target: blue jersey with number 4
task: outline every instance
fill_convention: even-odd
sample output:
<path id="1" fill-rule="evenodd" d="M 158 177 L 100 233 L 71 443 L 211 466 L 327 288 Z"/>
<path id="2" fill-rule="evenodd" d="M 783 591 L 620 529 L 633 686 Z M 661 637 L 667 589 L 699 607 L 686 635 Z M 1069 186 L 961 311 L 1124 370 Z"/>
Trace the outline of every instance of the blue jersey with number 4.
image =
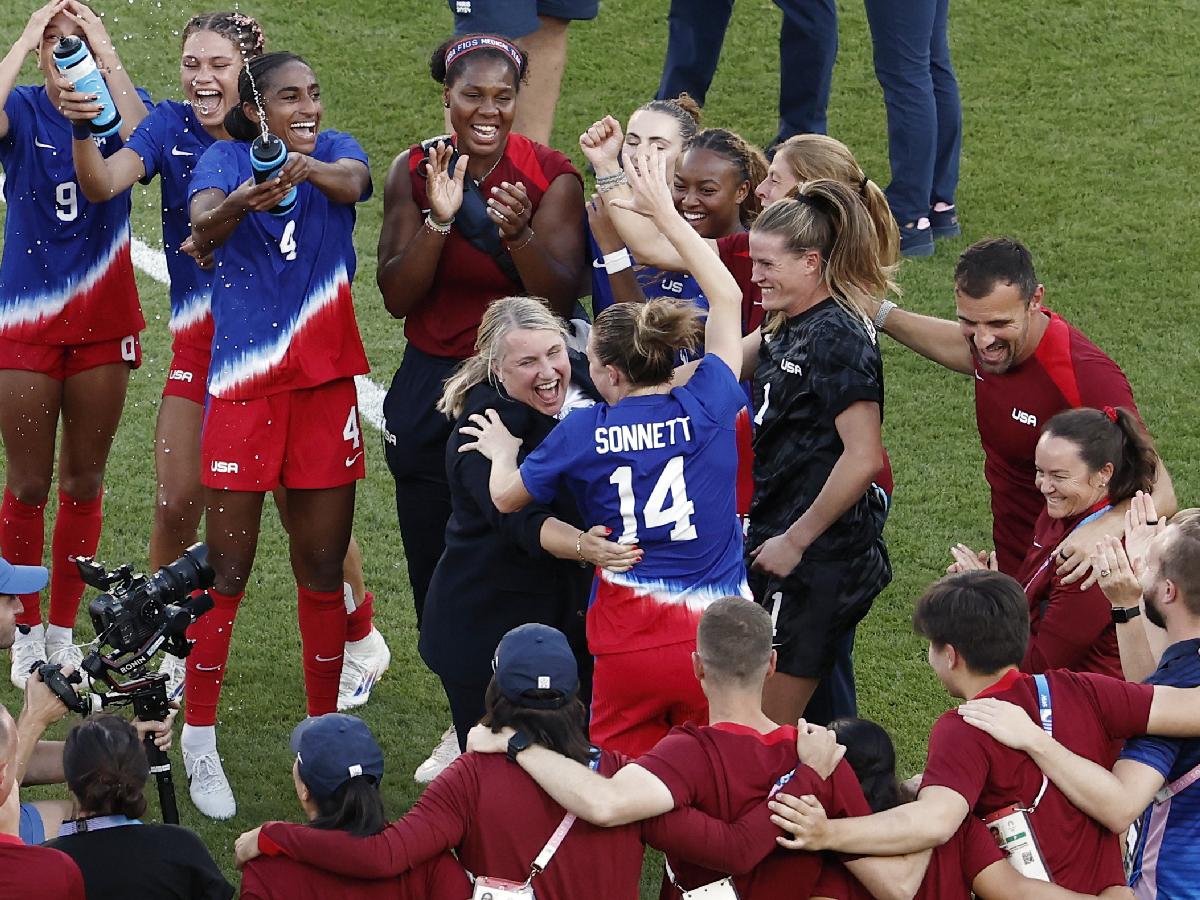
<path id="1" fill-rule="evenodd" d="M 357 263 L 352 238 L 355 219 L 354 205 L 335 202 L 310 182 L 299 184 L 297 202 L 285 216 L 249 211 L 216 252 L 212 299 L 214 333 L 208 391 L 214 397 L 231 400 L 252 399 L 288 390 L 309 388 L 369 371 L 355 319 L 350 288 Z M 217 141 L 205 152 L 192 177 L 191 196 L 214 187 L 227 196 L 252 177 L 249 142 Z M 319 133 L 312 158 L 329 164 L 348 158 L 367 164 L 367 154 L 350 135 L 330 130 Z M 369 184 L 358 202 L 371 196 Z"/>
<path id="2" fill-rule="evenodd" d="M 734 374 L 720 358 L 705 357 L 688 383 L 665 394 L 626 397 L 615 405 L 601 404 L 572 412 L 520 466 L 523 485 L 539 502 L 548 503 L 563 483 L 574 493 L 587 525 L 607 525 L 613 538 L 642 548 L 644 557 L 628 574 L 601 571 L 588 619 L 589 646 L 593 653 L 633 650 L 694 640 L 700 614 L 712 601 L 731 594 L 749 597 L 743 560 L 743 541 L 734 503 L 737 456 L 734 421 L 746 398 Z"/>

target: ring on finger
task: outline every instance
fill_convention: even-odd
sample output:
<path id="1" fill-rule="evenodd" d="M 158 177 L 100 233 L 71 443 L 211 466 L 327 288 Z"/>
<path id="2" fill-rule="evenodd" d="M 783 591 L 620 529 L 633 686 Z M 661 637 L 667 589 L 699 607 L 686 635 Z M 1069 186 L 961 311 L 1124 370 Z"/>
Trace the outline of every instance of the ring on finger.
<path id="1" fill-rule="evenodd" d="M 1159 524 L 1159 520 L 1157 519 L 1150 519 L 1146 520 L 1145 524 L 1149 526 L 1155 526 Z"/>
<path id="2" fill-rule="evenodd" d="M 1108 578 L 1111 574 L 1111 570 L 1101 570 L 1099 574 L 1103 578 Z"/>

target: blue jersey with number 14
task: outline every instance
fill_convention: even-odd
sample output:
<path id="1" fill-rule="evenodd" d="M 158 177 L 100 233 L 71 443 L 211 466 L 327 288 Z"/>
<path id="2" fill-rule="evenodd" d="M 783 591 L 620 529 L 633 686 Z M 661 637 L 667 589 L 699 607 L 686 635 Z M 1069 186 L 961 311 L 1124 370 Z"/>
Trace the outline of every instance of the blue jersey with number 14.
<path id="1" fill-rule="evenodd" d="M 549 503 L 561 482 L 573 492 L 588 525 L 606 525 L 621 543 L 636 544 L 645 552 L 642 561 L 628 573 L 616 574 L 601 570 L 588 616 L 588 644 L 593 653 L 628 651 L 694 640 L 700 615 L 713 600 L 732 595 L 749 596 L 743 559 L 743 542 L 735 506 L 737 459 L 734 421 L 746 398 L 734 374 L 720 358 L 705 357 L 688 383 L 665 394 L 626 397 L 614 406 L 602 404 L 572 412 L 520 466 L 523 485 L 539 502 Z"/>

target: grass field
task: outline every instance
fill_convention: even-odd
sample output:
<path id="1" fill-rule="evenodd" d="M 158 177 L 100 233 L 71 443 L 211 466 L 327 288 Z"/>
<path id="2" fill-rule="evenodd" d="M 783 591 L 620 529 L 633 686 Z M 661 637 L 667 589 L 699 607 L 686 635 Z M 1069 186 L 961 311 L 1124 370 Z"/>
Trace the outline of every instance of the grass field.
<path id="1" fill-rule="evenodd" d="M 1200 343 L 1194 335 L 1200 285 L 1193 118 L 1200 96 L 1192 65 L 1197 0 L 1159 4 L 953 0 L 950 37 L 961 84 L 966 129 L 959 200 L 965 235 L 901 270 L 904 305 L 943 316 L 952 313 L 951 274 L 956 253 L 973 240 L 998 232 L 1022 238 L 1034 251 L 1048 305 L 1076 323 L 1124 367 L 1172 474 L 1182 506 L 1196 500 L 1199 483 L 1196 387 L 1200 386 Z M 924 662 L 924 648 L 907 625 L 912 601 L 943 570 L 952 541 L 985 547 L 991 530 L 968 380 L 937 369 L 894 344 L 884 343 L 888 385 L 885 437 L 897 475 L 896 505 L 887 534 L 897 577 L 859 631 L 857 663 L 862 713 L 885 724 L 897 741 L 904 771 L 919 769 L 930 725 L 950 703 Z M 377 187 L 397 151 L 442 129 L 439 90 L 423 69 L 429 52 L 453 27 L 441 0 L 264 1 L 244 7 L 266 27 L 269 49 L 289 49 L 307 56 L 322 82 L 326 125 L 354 133 L 370 154 Z M 220 714 L 220 745 L 240 808 L 234 821 L 215 824 L 194 813 L 179 786 L 183 822 L 197 830 L 230 873 L 233 837 L 265 819 L 297 817 L 286 737 L 304 711 L 293 581 L 279 524 L 268 509 L 255 572 L 239 619 Z M 368 443 L 369 477 L 359 488 L 356 525 L 378 614 L 393 651 L 393 668 L 364 713 L 387 753 L 386 798 L 397 815 L 419 794 L 410 776 L 449 722 L 444 697 L 416 653 L 412 611 L 389 479 L 378 439 Z M 665 40 L 666 0 L 605 0 L 598 21 L 575 26 L 554 143 L 579 161 L 576 136 L 607 111 L 623 118 L 657 86 Z M 146 277 L 139 279 L 149 327 L 143 336 L 146 364 L 133 376 L 126 413 L 110 463 L 101 555 L 111 562 L 145 563 L 153 492 L 152 431 L 168 355 L 166 290 Z M 706 124 L 731 127 L 760 143 L 775 135 L 778 12 L 769 0 L 740 0 L 705 116 Z M 841 46 L 830 112 L 830 132 L 852 147 L 872 178 L 887 184 L 887 152 L 883 103 L 871 68 L 869 35 L 861 2 L 842 2 Z M 178 34 L 188 16 L 214 4 L 109 0 L 101 5 L 134 78 L 157 98 L 178 96 Z M 374 283 L 374 251 L 382 210 L 382 190 L 359 211 L 357 313 L 376 381 L 386 384 L 402 355 L 401 327 L 385 313 Z M 135 195 L 136 232 L 153 245 L 160 241 L 157 184 Z M 0 0 L 6 35 L 19 35 L 31 7 Z M 15 711 L 21 702 L 5 678 L 0 680 L 0 700 Z"/>

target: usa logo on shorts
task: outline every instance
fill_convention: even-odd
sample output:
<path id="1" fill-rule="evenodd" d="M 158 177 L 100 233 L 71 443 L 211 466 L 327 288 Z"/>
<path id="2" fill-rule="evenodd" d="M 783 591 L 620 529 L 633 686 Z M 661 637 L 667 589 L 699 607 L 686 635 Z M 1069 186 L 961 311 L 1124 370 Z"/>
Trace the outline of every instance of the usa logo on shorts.
<path id="1" fill-rule="evenodd" d="M 455 7 L 456 14 L 461 15 L 470 15 L 472 12 L 472 5 L 471 0 L 457 0 Z"/>

